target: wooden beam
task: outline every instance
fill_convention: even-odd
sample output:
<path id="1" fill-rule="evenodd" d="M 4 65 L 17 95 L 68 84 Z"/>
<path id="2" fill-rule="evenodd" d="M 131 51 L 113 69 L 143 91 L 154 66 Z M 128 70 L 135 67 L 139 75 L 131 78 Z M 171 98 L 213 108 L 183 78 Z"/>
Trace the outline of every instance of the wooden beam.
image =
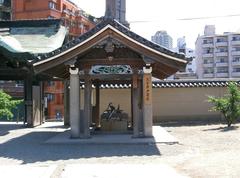
<path id="1" fill-rule="evenodd" d="M 33 75 L 29 73 L 30 72 L 24 69 L 18 69 L 20 68 L 15 69 L 11 68 L 0 68 L 0 80 L 22 80 L 26 78 L 26 76 Z"/>
<path id="2" fill-rule="evenodd" d="M 98 74 L 94 75 L 90 75 L 91 80 L 97 80 L 95 79 L 102 80 L 114 80 L 112 79 L 117 80 L 131 80 L 132 76 L 132 74 Z M 84 75 L 80 75 L 80 79 L 84 79 L 85 76 Z"/>

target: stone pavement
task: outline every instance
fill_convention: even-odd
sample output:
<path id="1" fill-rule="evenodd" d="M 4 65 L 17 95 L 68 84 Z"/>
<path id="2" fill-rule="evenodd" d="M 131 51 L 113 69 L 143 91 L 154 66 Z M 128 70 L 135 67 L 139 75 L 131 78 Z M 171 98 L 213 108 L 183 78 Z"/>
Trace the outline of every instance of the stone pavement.
<path id="1" fill-rule="evenodd" d="M 117 164 L 113 165 L 105 164 L 87 164 L 83 165 L 79 164 L 73 164 L 75 165 L 70 165 L 66 166 L 62 174 L 62 178 L 143 178 L 152 177 L 173 178 L 184 178 L 184 176 L 179 175 L 175 170 L 168 166 L 164 164 L 145 165 L 135 164 L 136 165 L 130 164 Z"/>
<path id="2" fill-rule="evenodd" d="M 167 143 L 169 144 L 178 143 L 178 140 L 167 132 L 165 129 L 160 126 L 154 126 L 153 129 L 153 138 L 132 138 L 132 134 L 98 134 L 92 135 L 92 138 L 88 139 L 70 139 L 70 130 L 65 131 L 60 133 L 54 137 L 53 137 L 49 139 L 44 143 L 57 144 L 150 144 Z"/>
<path id="3" fill-rule="evenodd" d="M 57 166 L 56 165 L 46 166 L 33 166 L 27 165 L 15 166 L 5 166 L 1 165 L 0 167 L 0 171 L 1 175 L 0 177 L 5 178 L 50 178 L 53 174 L 53 173 Z"/>
<path id="4" fill-rule="evenodd" d="M 153 164 L 144 165 L 138 164 L 80 164 L 69 164 L 67 165 L 56 165 L 34 166 L 30 165 L 6 166 L 0 166 L 1 177 L 6 178 L 65 178 L 124 178 L 131 178 L 135 177 L 140 178 L 152 177 L 175 178 L 187 178 L 178 173 L 172 168 L 164 164 L 157 164 L 159 165 Z"/>
<path id="5" fill-rule="evenodd" d="M 19 124 L 7 123 L 0 123 L 0 177 L 7 178 L 61 178 L 59 177 L 68 178 L 76 177 L 85 178 L 97 178 L 140 177 L 138 178 L 154 175 L 162 177 L 182 177 L 172 168 L 164 163 L 158 163 L 162 154 L 155 143 L 173 143 L 178 141 L 161 127 L 154 127 L 155 138 L 143 139 L 145 142 L 141 141 L 142 139 L 132 139 L 131 134 L 115 135 L 109 135 L 99 134 L 93 135 L 92 139 L 84 140 L 87 141 L 92 141 L 93 144 L 81 144 L 81 139 L 70 139 L 69 129 L 64 127 L 61 122 L 51 123 L 45 123 L 44 125 L 34 128 L 26 128 Z M 98 144 L 102 142 L 103 140 L 103 144 Z"/>

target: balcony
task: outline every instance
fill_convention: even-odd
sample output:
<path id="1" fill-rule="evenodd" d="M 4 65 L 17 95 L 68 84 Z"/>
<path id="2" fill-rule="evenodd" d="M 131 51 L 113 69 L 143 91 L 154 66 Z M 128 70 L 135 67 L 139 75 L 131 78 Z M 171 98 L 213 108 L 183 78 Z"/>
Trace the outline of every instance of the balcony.
<path id="1" fill-rule="evenodd" d="M 240 72 L 232 72 L 232 77 L 240 77 Z"/>
<path id="2" fill-rule="evenodd" d="M 228 46 L 228 42 L 216 42 L 216 46 L 218 47 L 223 46 Z"/>
<path id="3" fill-rule="evenodd" d="M 203 76 L 203 78 L 213 78 L 214 76 L 214 74 L 212 73 L 204 73 Z"/>
<path id="4" fill-rule="evenodd" d="M 216 77 L 221 78 L 227 78 L 229 76 L 228 72 L 222 72 L 220 73 L 216 73 Z"/>
<path id="5" fill-rule="evenodd" d="M 203 63 L 203 67 L 214 67 L 214 64 L 212 63 Z"/>
<path id="6" fill-rule="evenodd" d="M 203 48 L 207 48 L 215 46 L 212 44 L 214 43 L 203 43 L 202 46 Z"/>
<path id="7" fill-rule="evenodd" d="M 228 66 L 228 62 L 218 62 L 217 64 L 216 62 L 216 67 L 227 67 Z"/>
<path id="8" fill-rule="evenodd" d="M 207 58 L 213 57 L 214 56 L 213 53 L 204 53 L 202 56 L 202 57 Z"/>
<path id="9" fill-rule="evenodd" d="M 237 56 L 235 55 L 240 55 L 240 51 L 232 51 L 232 55 Z"/>
<path id="10" fill-rule="evenodd" d="M 228 52 L 217 52 L 215 53 L 217 57 L 224 56 L 224 57 L 228 56 Z"/>
<path id="11" fill-rule="evenodd" d="M 240 45 L 240 40 L 233 40 L 232 43 L 232 45 Z"/>
<path id="12" fill-rule="evenodd" d="M 240 65 L 240 61 L 232 61 L 232 65 L 235 66 L 239 66 Z"/>

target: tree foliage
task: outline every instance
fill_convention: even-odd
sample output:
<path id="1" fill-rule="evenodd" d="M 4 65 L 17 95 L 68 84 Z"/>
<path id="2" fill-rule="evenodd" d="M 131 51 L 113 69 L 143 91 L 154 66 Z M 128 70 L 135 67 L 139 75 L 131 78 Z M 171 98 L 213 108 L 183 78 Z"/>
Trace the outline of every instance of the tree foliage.
<path id="1" fill-rule="evenodd" d="M 4 92 L 5 91 L 0 90 L 0 119 L 3 119 L 1 118 L 6 117 L 8 120 L 13 118 L 13 116 L 12 109 L 16 108 L 16 106 L 20 104 L 20 103 L 24 101 L 22 100 L 13 100 L 11 96 Z"/>
<path id="2" fill-rule="evenodd" d="M 208 102 L 212 103 L 214 105 L 211 110 L 213 111 L 217 111 L 221 112 L 226 120 L 228 127 L 230 127 L 232 123 L 236 121 L 239 118 L 240 114 L 240 91 L 238 88 L 237 84 L 234 82 L 230 82 L 227 89 L 227 94 L 222 97 L 218 97 L 210 96 L 208 98 Z"/>

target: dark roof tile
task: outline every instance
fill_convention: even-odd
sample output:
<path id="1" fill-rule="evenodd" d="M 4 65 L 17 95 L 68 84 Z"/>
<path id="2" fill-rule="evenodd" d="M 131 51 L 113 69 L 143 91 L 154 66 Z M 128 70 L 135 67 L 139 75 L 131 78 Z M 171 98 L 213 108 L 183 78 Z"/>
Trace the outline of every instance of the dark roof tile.
<path id="1" fill-rule="evenodd" d="M 152 84 L 153 88 L 186 88 L 190 87 L 193 88 L 202 87 L 225 87 L 229 84 L 228 83 L 232 81 L 237 82 L 237 83 L 240 87 L 240 81 L 236 80 L 226 80 L 222 81 L 216 80 L 192 80 L 180 81 L 175 80 L 171 81 L 154 81 Z M 102 89 L 122 89 L 131 88 L 131 84 L 122 83 L 118 84 L 114 84 L 108 83 L 110 84 L 103 84 L 99 87 Z M 84 88 L 84 85 L 83 87 L 80 88 Z"/>

